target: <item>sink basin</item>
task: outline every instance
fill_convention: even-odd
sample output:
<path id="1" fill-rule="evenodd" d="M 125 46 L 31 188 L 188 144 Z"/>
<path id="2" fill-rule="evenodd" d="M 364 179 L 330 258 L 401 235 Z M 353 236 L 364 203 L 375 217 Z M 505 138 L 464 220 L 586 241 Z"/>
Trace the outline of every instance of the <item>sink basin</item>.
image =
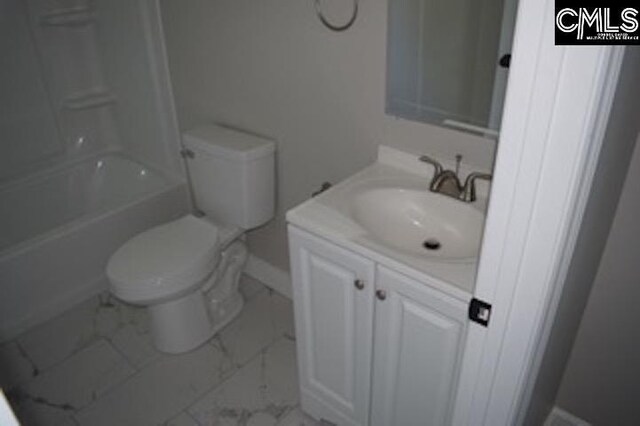
<path id="1" fill-rule="evenodd" d="M 367 232 L 367 236 L 378 243 L 411 255 L 433 257 L 443 261 L 467 261 L 475 259 L 478 255 L 485 215 L 471 204 L 462 202 L 446 196 L 428 191 L 392 187 L 394 188 L 375 188 L 357 192 L 352 199 L 351 214 L 354 220 Z"/>

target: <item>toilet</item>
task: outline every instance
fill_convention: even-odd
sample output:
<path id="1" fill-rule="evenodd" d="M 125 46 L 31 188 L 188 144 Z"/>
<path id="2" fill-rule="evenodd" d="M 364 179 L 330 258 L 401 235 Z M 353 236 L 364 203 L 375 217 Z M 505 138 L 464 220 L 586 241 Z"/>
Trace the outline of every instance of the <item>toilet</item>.
<path id="1" fill-rule="evenodd" d="M 140 233 L 121 246 L 110 258 L 106 270 L 112 294 L 126 303 L 144 306 L 148 309 L 155 346 L 163 353 L 182 353 L 194 349 L 208 340 L 240 312 L 244 302 L 239 289 L 239 281 L 248 253 L 242 237 L 245 231 L 262 225 L 274 217 L 275 189 L 275 145 L 273 141 L 215 125 L 204 125 L 183 133 L 183 142 L 188 174 L 196 206 L 201 215 L 188 215 Z"/>

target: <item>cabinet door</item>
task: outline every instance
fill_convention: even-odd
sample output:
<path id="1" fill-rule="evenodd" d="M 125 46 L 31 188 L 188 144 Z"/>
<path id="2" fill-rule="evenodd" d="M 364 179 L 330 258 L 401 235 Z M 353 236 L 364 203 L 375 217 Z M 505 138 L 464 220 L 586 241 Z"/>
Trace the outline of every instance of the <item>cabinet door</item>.
<path id="1" fill-rule="evenodd" d="M 376 276 L 376 290 L 385 294 L 376 293 L 374 332 L 373 388 L 371 424 L 377 426 L 411 426 L 415 425 L 442 426 L 449 424 L 458 376 L 464 337 L 466 330 L 466 304 L 432 289 L 421 283 L 379 266 Z"/>
<path id="2" fill-rule="evenodd" d="M 374 265 L 371 261 L 290 226 L 289 231 L 297 346 L 301 392 L 301 404 L 304 411 L 319 419 L 324 419 L 339 425 L 364 425 L 368 424 L 372 341 Z"/>

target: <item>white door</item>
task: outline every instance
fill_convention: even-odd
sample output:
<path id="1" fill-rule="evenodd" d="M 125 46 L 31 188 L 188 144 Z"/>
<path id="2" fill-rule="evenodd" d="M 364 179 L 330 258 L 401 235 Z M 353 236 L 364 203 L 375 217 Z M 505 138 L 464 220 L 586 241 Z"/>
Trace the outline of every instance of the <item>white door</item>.
<path id="1" fill-rule="evenodd" d="M 301 405 L 304 410 L 315 417 L 341 425 L 368 425 L 372 340 L 374 263 L 368 260 L 291 226 L 289 231 L 293 286 L 298 358 L 301 389 Z"/>
<path id="2" fill-rule="evenodd" d="M 373 392 L 371 422 L 372 426 L 416 426 L 421 425 L 435 426 L 448 425 L 450 421 L 466 328 L 466 304 L 436 291 L 421 283 L 380 266 L 376 275 L 376 297 L 374 331 Z"/>
<path id="3" fill-rule="evenodd" d="M 540 359 L 534 358 L 538 348 L 545 343 L 554 310 L 555 290 L 562 285 L 576 240 L 607 122 L 622 58 L 621 48 L 608 46 L 555 46 L 554 41 L 555 10 L 553 1 L 519 0 L 511 65 L 491 189 L 491 193 L 473 297 L 493 304 L 488 328 L 470 321 L 466 342 L 452 426 L 517 426 L 528 406 Z"/>

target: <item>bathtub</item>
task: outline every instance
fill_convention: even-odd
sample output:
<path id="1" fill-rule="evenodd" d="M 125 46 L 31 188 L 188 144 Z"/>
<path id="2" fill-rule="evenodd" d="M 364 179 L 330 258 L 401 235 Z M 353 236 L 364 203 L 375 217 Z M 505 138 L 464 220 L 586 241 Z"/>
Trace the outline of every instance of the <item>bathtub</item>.
<path id="1" fill-rule="evenodd" d="M 120 154 L 108 154 L 63 168 L 46 172 L 0 186 L 0 342 L 11 339 L 21 332 L 62 312 L 71 306 L 107 288 L 104 270 L 110 255 L 126 240 L 145 229 L 181 216 L 188 211 L 188 191 L 184 181 L 168 177 Z"/>

